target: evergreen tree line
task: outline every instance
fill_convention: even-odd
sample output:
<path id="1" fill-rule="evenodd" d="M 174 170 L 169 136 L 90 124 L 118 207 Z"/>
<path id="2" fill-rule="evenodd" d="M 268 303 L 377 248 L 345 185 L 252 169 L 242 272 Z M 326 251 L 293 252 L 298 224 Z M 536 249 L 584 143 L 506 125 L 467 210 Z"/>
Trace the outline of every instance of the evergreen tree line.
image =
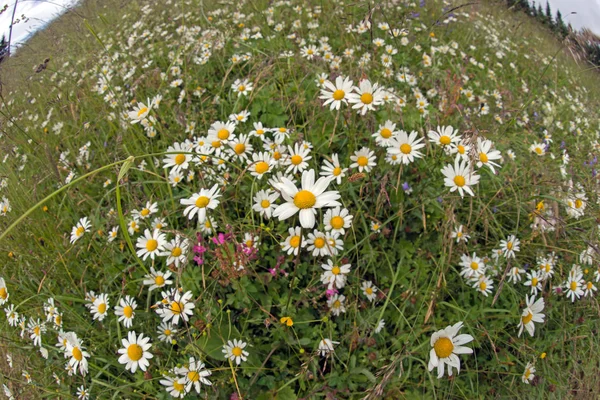
<path id="1" fill-rule="evenodd" d="M 515 10 L 520 10 L 549 28 L 560 40 L 564 40 L 576 56 L 581 59 L 584 59 L 596 66 L 600 66 L 600 38 L 588 29 L 584 28 L 581 32 L 574 31 L 570 23 L 566 24 L 559 9 L 554 17 L 550 5 L 547 1 L 544 9 L 541 2 L 536 3 L 535 1 L 523 0 L 506 0 L 507 6 Z"/>

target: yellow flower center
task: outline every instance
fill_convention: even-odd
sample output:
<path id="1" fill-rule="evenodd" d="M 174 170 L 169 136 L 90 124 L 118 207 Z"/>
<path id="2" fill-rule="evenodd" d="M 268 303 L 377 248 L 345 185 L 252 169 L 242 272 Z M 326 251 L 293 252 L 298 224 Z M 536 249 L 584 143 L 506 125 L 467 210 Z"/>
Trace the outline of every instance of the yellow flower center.
<path id="1" fill-rule="evenodd" d="M 99 314 L 104 314 L 106 312 L 107 308 L 107 307 L 106 303 L 101 303 L 97 308 Z"/>
<path id="2" fill-rule="evenodd" d="M 184 163 L 186 159 L 186 158 L 184 154 L 177 154 L 174 159 L 174 161 L 176 165 L 180 165 Z"/>
<path id="3" fill-rule="evenodd" d="M 410 154 L 412 148 L 409 144 L 405 143 L 400 146 L 400 151 L 404 154 Z"/>
<path id="4" fill-rule="evenodd" d="M 177 390 L 176 391 L 181 393 L 184 392 L 185 387 L 184 384 L 177 381 L 173 381 L 173 389 Z"/>
<path id="5" fill-rule="evenodd" d="M 479 284 L 480 288 L 481 291 L 485 291 L 487 288 L 487 284 L 484 282 L 482 282 Z"/>
<path id="6" fill-rule="evenodd" d="M 392 136 L 392 132 L 391 130 L 387 128 L 383 128 L 380 132 L 381 137 L 385 138 L 386 139 L 390 138 Z"/>
<path id="7" fill-rule="evenodd" d="M 366 294 L 370 295 L 373 294 L 373 289 L 371 287 L 367 287 L 365 290 Z"/>
<path id="8" fill-rule="evenodd" d="M 290 240 L 290 246 L 294 248 L 298 248 L 300 244 L 300 240 L 301 240 L 300 236 L 293 236 Z"/>
<path id="9" fill-rule="evenodd" d="M 269 165 L 267 162 L 263 161 L 260 161 L 255 164 L 255 172 L 260 173 L 258 174 L 263 174 L 269 170 Z"/>
<path id="10" fill-rule="evenodd" d="M 539 278 L 533 277 L 531 281 L 532 286 L 537 286 L 538 282 L 539 282 L 538 279 Z"/>
<path id="11" fill-rule="evenodd" d="M 242 354 L 242 348 L 241 348 L 237 346 L 232 349 L 232 354 L 237 357 L 240 357 Z"/>
<path id="12" fill-rule="evenodd" d="M 74 347 L 72 350 L 72 355 L 77 361 L 81 361 L 83 359 L 83 355 L 81 351 L 78 347 Z"/>
<path id="13" fill-rule="evenodd" d="M 299 165 L 303 160 L 301 156 L 299 155 L 295 155 L 291 157 L 291 163 L 294 165 Z"/>
<path id="14" fill-rule="evenodd" d="M 336 309 L 341 307 L 341 302 L 338 300 L 336 300 L 333 304 L 333 308 L 337 308 Z"/>
<path id="15" fill-rule="evenodd" d="M 335 167 L 332 172 L 334 176 L 339 176 L 342 172 L 342 168 L 338 167 Z"/>
<path id="16" fill-rule="evenodd" d="M 512 242 L 508 242 L 506 246 L 508 250 L 512 250 L 513 248 L 513 244 Z"/>
<path id="17" fill-rule="evenodd" d="M 341 271 L 341 270 L 338 266 L 334 266 L 331 271 L 333 275 L 339 275 Z"/>
<path id="18" fill-rule="evenodd" d="M 533 314 L 530 312 L 528 312 L 528 315 L 524 316 L 522 316 L 522 321 L 524 325 L 528 324 L 532 319 L 533 318 Z"/>
<path id="19" fill-rule="evenodd" d="M 79 226 L 76 230 L 76 236 L 80 236 L 84 234 L 85 228 L 81 226 Z"/>
<path id="20" fill-rule="evenodd" d="M 182 249 L 179 247 L 174 247 L 171 252 L 171 256 L 173 257 L 177 257 L 181 256 L 182 252 Z"/>
<path id="21" fill-rule="evenodd" d="M 359 156 L 357 159 L 357 164 L 362 167 L 367 166 L 368 162 L 368 158 L 365 156 Z"/>
<path id="22" fill-rule="evenodd" d="M 137 361 L 141 359 L 143 354 L 143 350 L 142 347 L 137 344 L 130 344 L 127 350 L 127 354 L 130 360 L 135 361 Z"/>
<path id="23" fill-rule="evenodd" d="M 537 147 L 533 150 L 539 155 L 543 154 L 542 153 L 542 149 L 539 147 Z"/>
<path id="24" fill-rule="evenodd" d="M 8 296 L 8 293 L 5 287 L 0 287 L 0 298 L 3 298 L 1 299 L 6 300 Z"/>
<path id="25" fill-rule="evenodd" d="M 264 130 L 262 129 L 257 129 L 256 132 L 257 135 L 262 135 L 264 134 Z"/>
<path id="26" fill-rule="evenodd" d="M 463 154 L 465 153 L 465 147 L 462 145 L 458 145 L 457 148 L 458 153 Z"/>
<path id="27" fill-rule="evenodd" d="M 333 92 L 333 99 L 338 101 L 343 99 L 345 97 L 345 93 L 343 90 L 339 89 L 338 89 Z"/>
<path id="28" fill-rule="evenodd" d="M 588 282 L 586 285 L 587 289 L 590 290 L 592 289 L 593 285 L 593 283 L 592 282 Z"/>
<path id="29" fill-rule="evenodd" d="M 150 210 L 146 208 L 145 208 L 139 213 L 143 216 L 146 216 L 150 214 Z"/>
<path id="30" fill-rule="evenodd" d="M 577 289 L 578 285 L 577 281 L 572 281 L 570 284 L 570 288 L 573 292 L 574 291 Z"/>
<path id="31" fill-rule="evenodd" d="M 177 302 L 173 301 L 172 303 L 171 301 L 171 310 L 173 313 L 174 314 L 181 314 L 181 313 L 184 308 L 183 304 L 181 302 Z"/>
<path id="32" fill-rule="evenodd" d="M 307 209 L 313 207 L 316 203 L 316 196 L 311 192 L 307 190 L 300 190 L 294 197 L 294 205 L 300 209 Z"/>
<path id="33" fill-rule="evenodd" d="M 466 181 L 464 177 L 459 175 L 458 175 L 456 176 L 455 176 L 453 181 L 457 186 L 462 187 L 466 184 Z"/>
<path id="34" fill-rule="evenodd" d="M 578 209 L 582 207 L 583 203 L 584 202 L 580 199 L 576 199 L 575 202 L 575 208 L 577 208 Z"/>
<path id="35" fill-rule="evenodd" d="M 40 336 L 40 328 L 41 327 L 37 326 L 33 328 L 33 331 L 36 336 Z"/>
<path id="36" fill-rule="evenodd" d="M 443 337 L 437 340 L 434 345 L 434 350 L 436 354 L 439 358 L 445 358 L 449 357 L 452 353 L 454 349 L 454 346 L 452 342 L 449 338 Z"/>
<path id="37" fill-rule="evenodd" d="M 221 142 L 217 140 L 218 141 L 213 141 L 211 144 L 212 147 L 215 148 L 220 148 L 221 146 Z"/>
<path id="38" fill-rule="evenodd" d="M 243 85 L 241 85 L 238 87 L 238 91 L 241 92 L 245 91 L 246 89 L 247 88 Z"/>
<path id="39" fill-rule="evenodd" d="M 526 379 L 530 379 L 529 378 L 531 374 L 531 372 L 529 368 L 527 368 L 524 375 Z"/>
<path id="40" fill-rule="evenodd" d="M 239 155 L 245 152 L 246 148 L 246 145 L 242 143 L 239 143 L 235 145 L 234 149 L 235 153 Z"/>
<path id="41" fill-rule="evenodd" d="M 330 221 L 330 224 L 332 228 L 338 230 L 344 227 L 344 219 L 340 216 L 333 216 Z"/>
<path id="42" fill-rule="evenodd" d="M 127 306 L 123 308 L 123 312 L 124 316 L 128 318 L 132 318 L 133 314 L 133 308 L 129 305 L 127 305 Z"/>
<path id="43" fill-rule="evenodd" d="M 273 158 L 276 160 L 280 160 L 282 156 L 282 155 L 279 151 L 275 151 L 273 154 Z"/>
<path id="44" fill-rule="evenodd" d="M 165 336 L 170 336 L 172 332 L 170 329 L 165 329 L 163 332 Z"/>
<path id="45" fill-rule="evenodd" d="M 143 107 L 141 108 L 140 108 L 137 114 L 138 119 L 140 117 L 148 111 L 148 108 L 147 107 Z"/>
<path id="46" fill-rule="evenodd" d="M 319 237 L 314 240 L 314 246 L 319 249 L 323 248 L 325 246 L 326 242 L 324 238 L 320 237 Z"/>
<path id="47" fill-rule="evenodd" d="M 261 201 L 261 206 L 262 208 L 266 208 L 270 207 L 270 203 L 271 204 L 269 200 L 265 199 Z"/>
<path id="48" fill-rule="evenodd" d="M 151 252 L 157 249 L 158 245 L 158 241 L 154 239 L 149 239 L 146 244 L 146 249 L 150 252 Z"/>
<path id="49" fill-rule="evenodd" d="M 58 314 L 55 318 L 55 324 L 60 326 L 61 324 L 62 326 L 62 317 L 59 315 Z"/>
<path id="50" fill-rule="evenodd" d="M 368 105 L 369 103 L 370 105 L 373 101 L 373 97 L 371 93 L 363 93 L 360 98 L 361 102 Z"/>
<path id="51" fill-rule="evenodd" d="M 477 262 L 471 262 L 470 266 L 472 270 L 478 270 L 479 266 Z"/>
<path id="52" fill-rule="evenodd" d="M 284 133 L 287 131 L 287 128 L 283 127 L 280 127 L 279 130 L 279 132 Z"/>
<path id="53" fill-rule="evenodd" d="M 482 163 L 486 163 L 488 162 L 488 158 L 486 154 L 484 153 L 480 153 L 479 158 L 479 159 Z"/>
<path id="54" fill-rule="evenodd" d="M 195 206 L 199 208 L 204 208 L 209 204 L 210 200 L 208 197 L 204 196 L 199 196 L 195 202 Z"/>
<path id="55" fill-rule="evenodd" d="M 200 376 L 197 371 L 189 371 L 187 374 L 188 381 L 195 382 L 199 381 L 200 377 Z"/>
<path id="56" fill-rule="evenodd" d="M 439 140 L 442 145 L 449 145 L 451 142 L 451 138 L 448 136 L 445 135 L 441 136 Z"/>
<path id="57" fill-rule="evenodd" d="M 246 247 L 251 248 L 249 247 L 253 247 L 254 243 L 254 241 L 252 240 L 247 240 L 245 243 Z"/>
<path id="58" fill-rule="evenodd" d="M 161 275 L 157 276 L 156 276 L 154 280 L 156 285 L 159 286 L 161 286 L 165 284 L 165 280 L 163 276 Z"/>
<path id="59" fill-rule="evenodd" d="M 230 132 L 226 129 L 222 128 L 224 129 L 219 130 L 217 134 L 217 137 L 221 140 L 225 140 L 229 138 Z"/>

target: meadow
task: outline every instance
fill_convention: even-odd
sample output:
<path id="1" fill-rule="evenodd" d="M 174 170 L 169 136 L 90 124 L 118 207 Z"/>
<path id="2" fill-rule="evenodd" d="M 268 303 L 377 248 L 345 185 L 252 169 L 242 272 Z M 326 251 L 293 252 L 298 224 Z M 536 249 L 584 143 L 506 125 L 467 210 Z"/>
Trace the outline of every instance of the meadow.
<path id="1" fill-rule="evenodd" d="M 590 66 L 573 61 L 564 46 L 544 28 L 494 2 L 422 1 L 318 1 L 88 0 L 36 35 L 0 68 L 0 305 L 6 317 L 0 319 L 0 382 L 8 399 L 279 399 L 598 398 L 600 356 L 598 286 L 600 275 L 598 163 L 600 128 L 598 116 L 600 79 Z"/>

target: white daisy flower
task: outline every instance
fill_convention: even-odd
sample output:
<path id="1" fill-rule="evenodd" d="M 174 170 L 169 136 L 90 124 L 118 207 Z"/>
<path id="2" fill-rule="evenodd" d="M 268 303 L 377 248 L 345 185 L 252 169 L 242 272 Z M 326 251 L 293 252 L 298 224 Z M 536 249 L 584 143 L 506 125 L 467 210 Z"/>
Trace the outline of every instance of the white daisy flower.
<path id="1" fill-rule="evenodd" d="M 144 235 L 137 238 L 136 246 L 138 249 L 137 256 L 145 260 L 149 257 L 154 260 L 156 256 L 161 254 L 164 250 L 164 246 L 166 243 L 166 235 L 157 230 L 155 230 L 151 233 L 149 229 L 145 229 Z"/>
<path id="2" fill-rule="evenodd" d="M 249 356 L 249 352 L 243 349 L 247 346 L 247 343 L 237 339 L 232 340 L 234 341 L 229 340 L 223 347 L 223 351 L 225 358 L 230 360 L 235 361 L 236 365 L 240 365 L 242 361 L 246 361 L 248 356 Z"/>
<path id="3" fill-rule="evenodd" d="M 430 341 L 432 348 L 430 352 L 430 358 L 427 370 L 431 371 L 437 367 L 438 375 L 438 379 L 443 377 L 445 370 L 445 365 L 448 365 L 448 376 L 452 376 L 453 372 L 452 369 L 456 367 L 457 375 L 460 371 L 460 363 L 459 354 L 469 354 L 473 353 L 473 349 L 462 346 L 473 341 L 473 336 L 466 334 L 457 335 L 464 322 L 459 322 L 452 326 L 449 326 L 433 334 Z"/>
<path id="4" fill-rule="evenodd" d="M 543 323 L 545 318 L 545 315 L 541 313 L 545 305 L 544 300 L 541 296 L 536 302 L 534 294 L 530 297 L 526 296 L 526 306 L 523 310 L 518 327 L 519 328 L 518 335 L 519 338 L 525 327 L 530 336 L 534 337 L 535 327 L 534 322 Z"/>
<path id="5" fill-rule="evenodd" d="M 148 337 L 144 338 L 144 334 L 140 333 L 136 339 L 136 333 L 133 331 L 129 331 L 127 339 L 123 338 L 122 343 L 123 347 L 117 351 L 121 355 L 117 361 L 121 364 L 126 364 L 125 368 L 133 373 L 139 368 L 143 371 L 145 371 L 149 365 L 149 359 L 153 358 L 153 355 L 148 351 L 151 347 L 150 338 Z"/>
<path id="6" fill-rule="evenodd" d="M 206 189 L 202 188 L 199 192 L 193 195 L 188 199 L 180 199 L 180 204 L 189 206 L 184 211 L 183 215 L 191 219 L 197 214 L 198 216 L 198 222 L 201 224 L 205 222 L 206 218 L 206 209 L 215 209 L 221 201 L 217 200 L 221 195 L 219 192 L 218 184 L 216 184 L 210 189 Z"/>

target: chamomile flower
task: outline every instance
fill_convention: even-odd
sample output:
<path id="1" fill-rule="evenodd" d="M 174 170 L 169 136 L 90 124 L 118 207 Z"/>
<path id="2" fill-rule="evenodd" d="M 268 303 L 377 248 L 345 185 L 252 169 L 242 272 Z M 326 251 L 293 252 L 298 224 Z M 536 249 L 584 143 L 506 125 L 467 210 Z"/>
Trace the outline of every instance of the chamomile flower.
<path id="1" fill-rule="evenodd" d="M 169 271 L 165 272 L 158 271 L 153 267 L 150 268 L 150 273 L 145 276 L 143 282 L 144 285 L 149 285 L 149 291 L 151 291 L 158 288 L 162 288 L 167 285 L 170 285 L 174 282 L 168 278 L 173 274 Z"/>
<path id="2" fill-rule="evenodd" d="M 409 134 L 401 129 L 388 143 L 387 151 L 388 155 L 397 157 L 398 162 L 407 165 L 415 160 L 415 158 L 420 158 L 424 155 L 418 150 L 426 146 L 425 145 L 422 138 L 417 138 L 418 134 L 415 130 Z"/>
<path id="3" fill-rule="evenodd" d="M 298 143 L 296 143 L 293 148 L 289 145 L 288 148 L 289 154 L 285 160 L 283 165 L 287 165 L 286 173 L 290 173 L 303 172 L 308 166 L 307 161 L 311 159 L 310 150 L 303 147 Z"/>
<path id="4" fill-rule="evenodd" d="M 493 286 L 493 282 L 491 278 L 485 275 L 481 275 L 477 277 L 476 278 L 471 286 L 481 293 L 486 297 L 492 292 Z"/>
<path id="5" fill-rule="evenodd" d="M 254 129 L 248 133 L 250 134 L 248 135 L 260 138 L 263 141 L 265 137 L 265 133 L 269 131 L 269 129 L 264 127 L 262 123 L 260 122 L 254 122 L 253 125 Z"/>
<path id="6" fill-rule="evenodd" d="M 165 386 L 166 391 L 168 392 L 171 397 L 176 398 L 184 398 L 187 392 L 186 387 L 187 381 L 187 377 L 175 377 L 163 375 L 164 378 L 159 381 L 161 385 Z"/>
<path id="7" fill-rule="evenodd" d="M 324 216 L 323 222 L 325 226 L 325 230 L 334 233 L 338 233 L 341 235 L 345 235 L 345 229 L 349 229 L 352 225 L 353 216 L 349 214 L 349 211 L 345 208 L 341 209 L 339 206 L 334 208 L 328 209 Z"/>
<path id="8" fill-rule="evenodd" d="M 83 376 L 86 376 L 88 369 L 88 364 L 87 359 L 91 356 L 84 348 L 81 341 L 74 332 L 68 332 L 66 335 L 66 339 L 67 343 L 65 353 L 65 357 L 70 357 L 69 362 L 69 366 L 75 370 L 79 369 L 79 373 Z"/>
<path id="9" fill-rule="evenodd" d="M 178 235 L 172 240 L 164 244 L 165 251 L 160 255 L 167 257 L 166 261 L 166 265 L 174 265 L 177 269 L 183 265 L 187 264 L 188 258 L 187 258 L 189 246 L 190 245 L 189 240 Z"/>
<path id="10" fill-rule="evenodd" d="M 336 345 L 340 343 L 338 342 L 330 340 L 332 339 L 325 338 L 321 340 L 320 339 L 318 346 L 318 351 L 322 357 L 324 357 L 328 355 L 334 351 L 334 345 Z"/>
<path id="11" fill-rule="evenodd" d="M 115 306 L 115 315 L 118 316 L 118 321 L 123 323 L 124 327 L 131 328 L 133 320 L 137 306 L 135 299 L 128 295 L 124 298 L 120 299 L 119 305 Z"/>
<path id="12" fill-rule="evenodd" d="M 287 219 L 299 212 L 300 225 L 305 228 L 312 228 L 316 222 L 315 216 L 318 208 L 341 206 L 337 199 L 341 198 L 338 191 L 325 191 L 331 180 L 328 178 L 320 178 L 315 182 L 315 170 L 309 170 L 302 173 L 302 187 L 300 191 L 293 182 L 284 177 L 281 178 L 282 182 L 278 187 L 286 203 L 279 205 L 273 212 L 273 217 L 278 217 L 280 221 Z"/>
<path id="13" fill-rule="evenodd" d="M 253 210 L 260 213 L 261 216 L 267 219 L 270 219 L 273 211 L 277 205 L 275 203 L 279 197 L 279 193 L 273 191 L 269 189 L 267 190 L 262 190 L 256 193 L 254 197 L 254 203 L 252 207 Z"/>
<path id="14" fill-rule="evenodd" d="M 477 138 L 477 148 L 478 160 L 476 164 L 479 169 L 484 165 L 489 167 L 492 173 L 496 173 L 494 167 L 500 167 L 494 160 L 498 160 L 502 158 L 500 151 L 496 150 L 492 150 L 493 142 L 489 140 L 482 140 L 481 138 Z"/>
<path id="15" fill-rule="evenodd" d="M 177 330 L 173 325 L 172 323 L 168 322 L 162 322 L 157 329 L 157 333 L 159 334 L 159 340 L 160 340 L 171 345 L 174 339 L 174 336 L 177 332 Z"/>
<path id="16" fill-rule="evenodd" d="M 363 281 L 361 285 L 361 289 L 363 293 L 367 298 L 368 300 L 372 302 L 376 299 L 377 295 L 377 287 L 370 281 Z"/>
<path id="17" fill-rule="evenodd" d="M 337 184 L 340 185 L 343 177 L 345 177 L 346 168 L 342 168 L 339 162 L 338 155 L 333 153 L 331 157 L 332 161 L 324 160 L 324 165 L 320 173 L 321 176 L 332 179 L 335 179 Z"/>
<path id="18" fill-rule="evenodd" d="M 524 327 L 532 338 L 534 336 L 535 328 L 534 322 L 539 323 L 544 323 L 545 315 L 541 313 L 545 305 L 544 300 L 541 296 L 536 302 L 534 294 L 530 297 L 526 296 L 526 306 L 523 310 L 518 327 L 519 329 L 518 334 L 519 338 L 521 334 L 522 334 Z"/>
<path id="19" fill-rule="evenodd" d="M 305 247 L 306 241 L 304 237 L 301 233 L 301 227 L 288 228 L 288 235 L 284 242 L 280 243 L 283 251 L 290 255 L 292 254 L 296 256 L 301 248 Z"/>
<path id="20" fill-rule="evenodd" d="M 253 86 L 251 82 L 247 79 L 242 80 L 238 79 L 232 84 L 231 88 L 234 93 L 237 93 L 238 97 L 243 96 L 241 95 L 246 96 L 253 90 Z"/>
<path id="21" fill-rule="evenodd" d="M 205 222 L 207 209 L 215 209 L 221 202 L 217 199 L 222 196 L 219 192 L 218 184 L 216 184 L 210 189 L 206 189 L 202 188 L 199 192 L 193 195 L 188 199 L 180 199 L 180 204 L 189 206 L 184 209 L 183 215 L 191 219 L 197 214 L 198 216 L 198 222 L 201 224 Z"/>
<path id="22" fill-rule="evenodd" d="M 152 345 L 149 337 L 144 337 L 144 333 L 140 333 L 136 338 L 136 332 L 130 330 L 127 339 L 123 338 L 122 343 L 123 347 L 118 350 L 118 354 L 122 354 L 117 361 L 121 364 L 126 364 L 124 369 L 131 371 L 133 374 L 139 368 L 140 370 L 145 371 L 149 365 L 149 359 L 153 358 L 153 355 L 149 351 Z"/>
<path id="23" fill-rule="evenodd" d="M 463 254 L 461 257 L 461 263 L 462 269 L 460 275 L 467 279 L 478 278 L 485 273 L 486 269 L 486 265 L 480 257 L 477 257 L 476 253 L 473 253 L 473 255 Z"/>
<path id="24" fill-rule="evenodd" d="M 527 279 L 524 284 L 526 286 L 530 286 L 531 288 L 531 293 L 534 297 L 538 292 L 542 290 L 542 281 L 541 276 L 538 275 L 538 271 L 534 270 L 530 271 L 532 272 L 526 274 Z"/>
<path id="25" fill-rule="evenodd" d="M 366 147 L 364 147 L 354 153 L 350 158 L 353 162 L 350 166 L 350 168 L 358 168 L 359 172 L 371 172 L 372 167 L 376 166 L 376 157 L 374 151 L 373 151 Z"/>
<path id="26" fill-rule="evenodd" d="M 360 82 L 358 87 L 354 87 L 354 92 L 349 94 L 348 101 L 352 104 L 352 108 L 357 110 L 361 115 L 365 115 L 367 111 L 374 111 L 376 106 L 382 105 L 384 101 L 381 89 L 377 83 L 373 84 L 367 79 L 360 81 Z"/>
<path id="27" fill-rule="evenodd" d="M 7 288 L 6 283 L 4 279 L 0 277 L 0 306 L 4 305 L 8 300 L 10 295 Z"/>
<path id="28" fill-rule="evenodd" d="M 346 104 L 353 88 L 353 82 L 347 77 L 338 76 L 335 81 L 335 85 L 331 82 L 327 80 L 323 83 L 323 88 L 321 88 L 321 94 L 319 97 L 324 100 L 323 106 L 330 105 L 330 110 L 339 110 L 342 104 Z"/>
<path id="29" fill-rule="evenodd" d="M 81 386 L 79 386 L 76 393 L 78 397 L 77 396 L 78 400 L 89 400 L 90 393 L 89 392 L 82 384 Z"/>
<path id="30" fill-rule="evenodd" d="M 346 313 L 345 302 L 346 297 L 344 295 L 334 294 L 335 295 L 331 296 L 327 302 L 329 308 L 331 312 L 334 316 L 339 316 L 341 312 L 342 313 Z"/>
<path id="31" fill-rule="evenodd" d="M 461 139 L 457 132 L 452 126 L 448 126 L 442 127 L 438 126 L 436 131 L 430 130 L 428 134 L 429 141 L 442 147 L 451 146 L 461 141 Z"/>
<path id="32" fill-rule="evenodd" d="M 324 271 L 320 278 L 322 283 L 328 285 L 329 289 L 335 288 L 340 289 L 344 287 L 346 283 L 347 278 L 347 274 L 350 272 L 351 266 L 350 264 L 338 265 L 333 263 L 331 259 L 328 259 L 326 264 L 320 264 Z"/>
<path id="33" fill-rule="evenodd" d="M 225 358 L 235 362 L 239 366 L 242 361 L 246 361 L 248 356 L 249 356 L 249 352 L 243 349 L 247 346 L 247 343 L 237 339 L 232 340 L 234 341 L 229 340 L 223 347 L 222 351 L 224 354 Z"/>
<path id="34" fill-rule="evenodd" d="M 465 243 L 467 243 L 470 238 L 470 234 L 469 236 L 465 231 L 464 232 L 463 225 L 459 225 L 451 234 L 451 238 L 456 239 L 456 243 L 460 243 L 461 241 Z"/>
<path id="35" fill-rule="evenodd" d="M 507 239 L 500 242 L 500 247 L 503 252 L 504 257 L 508 259 L 515 258 L 515 252 L 520 251 L 520 240 L 514 235 L 510 235 Z"/>
<path id="36" fill-rule="evenodd" d="M 463 346 L 463 345 L 473 341 L 473 336 L 466 334 L 457 335 L 459 331 L 463 326 L 463 322 L 459 322 L 454 325 L 436 332 L 431 336 L 430 344 L 432 348 L 430 352 L 430 359 L 428 365 L 428 370 L 431 371 L 437 367 L 438 379 L 443 377 L 445 370 L 445 365 L 448 365 L 448 376 L 452 376 L 453 372 L 452 369 L 456 367 L 457 375 L 460 371 L 460 363 L 459 354 L 469 354 L 473 353 L 473 349 Z"/>
<path id="37" fill-rule="evenodd" d="M 153 214 L 157 212 L 158 212 L 158 203 L 152 203 L 148 201 L 145 206 L 145 207 L 140 210 L 141 211 L 136 210 L 132 211 L 132 215 L 137 219 L 144 219 L 148 218 Z"/>
<path id="38" fill-rule="evenodd" d="M 164 247 L 166 243 L 166 235 L 157 230 L 155 230 L 151 233 L 149 229 L 144 230 L 144 235 L 137 238 L 136 246 L 138 249 L 137 256 L 145 260 L 149 257 L 153 260 L 164 251 Z"/>
<path id="39" fill-rule="evenodd" d="M 337 255 L 339 249 L 343 248 L 343 240 L 341 243 L 341 247 L 338 241 L 339 234 L 337 233 L 330 234 L 330 232 L 324 233 L 314 229 L 313 233 L 308 233 L 306 244 L 307 244 L 307 251 L 312 252 L 313 257 L 324 256 L 333 256 Z"/>
<path id="40" fill-rule="evenodd" d="M 201 388 L 201 384 L 209 386 L 213 384 L 206 378 L 213 373 L 205 368 L 205 364 L 200 361 L 201 360 L 196 361 L 194 357 L 190 357 L 188 363 L 181 368 L 177 368 L 177 374 L 184 376 L 187 382 L 186 387 L 186 392 L 191 392 L 192 386 L 199 395 Z"/>
<path id="41" fill-rule="evenodd" d="M 95 299 L 92 304 L 90 311 L 93 316 L 93 320 L 103 321 L 104 318 L 108 315 L 109 305 L 109 301 L 108 294 L 99 294 Z"/>
<path id="42" fill-rule="evenodd" d="M 468 161 L 461 160 L 460 157 L 456 157 L 453 167 L 451 164 L 446 165 L 442 170 L 445 186 L 450 188 L 450 192 L 458 191 L 462 198 L 465 192 L 474 197 L 474 193 L 470 187 L 478 184 L 480 176 L 475 174 L 471 169 L 471 167 Z"/>
<path id="43" fill-rule="evenodd" d="M 530 151 L 531 152 L 538 155 L 538 156 L 542 156 L 545 155 L 546 151 L 546 147 L 544 144 L 540 143 L 535 143 L 531 145 L 529 149 Z"/>
<path id="44" fill-rule="evenodd" d="M 148 115 L 151 110 L 152 105 L 148 99 L 148 106 L 141 102 L 139 102 L 134 106 L 133 110 L 128 112 L 128 116 L 132 124 L 135 124 L 145 119 Z"/>
<path id="45" fill-rule="evenodd" d="M 252 161 L 248 161 L 249 166 L 248 167 L 251 175 L 256 177 L 260 180 L 264 175 L 272 171 L 276 164 L 275 160 L 271 157 L 270 153 L 266 152 L 260 153 L 252 153 Z"/>
<path id="46" fill-rule="evenodd" d="M 225 122 L 217 121 L 211 125 L 208 131 L 207 141 L 210 142 L 217 140 L 225 144 L 226 143 L 234 138 L 234 131 L 236 127 L 235 123 L 231 121 Z"/>
<path id="47" fill-rule="evenodd" d="M 4 311 L 6 315 L 6 317 L 10 326 L 13 327 L 17 326 L 18 320 L 19 320 L 19 316 L 18 312 L 15 311 L 15 306 L 16 305 L 12 304 L 6 308 L 4 308 Z"/>
<path id="48" fill-rule="evenodd" d="M 39 319 L 35 320 L 31 317 L 28 323 L 27 329 L 30 335 L 30 339 L 32 339 L 34 346 L 38 346 L 41 347 L 42 343 L 41 344 L 42 338 L 42 333 L 46 332 L 46 327 L 44 323 L 41 323 Z"/>
<path id="49" fill-rule="evenodd" d="M 174 143 L 173 146 L 169 146 L 167 149 L 166 154 L 163 160 L 163 168 L 171 168 L 170 173 L 181 172 L 186 170 L 189 168 L 190 164 L 194 157 L 191 147 L 187 145 L 178 143 Z"/>
<path id="50" fill-rule="evenodd" d="M 584 293 L 583 289 L 585 284 L 582 273 L 570 273 L 566 284 L 567 292 L 567 296 L 573 302 L 581 297 Z"/>
<path id="51" fill-rule="evenodd" d="M 91 224 L 88 219 L 87 217 L 82 217 L 78 222 L 72 229 L 70 243 L 72 244 L 74 243 L 82 237 L 86 232 L 90 232 Z"/>
<path id="52" fill-rule="evenodd" d="M 171 321 L 175 325 L 179 324 L 180 319 L 187 322 L 190 316 L 192 316 L 195 305 L 192 299 L 193 295 L 191 291 L 188 291 L 183 294 L 178 290 L 174 290 L 174 294 L 167 296 L 163 296 L 163 301 L 159 303 L 156 311 L 162 318 L 163 322 Z"/>
<path id="53" fill-rule="evenodd" d="M 535 374 L 536 370 L 532 363 L 528 362 L 526 366 L 523 374 L 521 378 L 522 382 L 526 384 L 530 384 L 531 382 L 535 377 L 534 372 Z"/>
<path id="54" fill-rule="evenodd" d="M 112 242 L 116 239 L 118 234 L 119 226 L 115 226 L 108 232 L 107 239 L 108 243 Z"/>
<path id="55" fill-rule="evenodd" d="M 392 140 L 397 134 L 396 129 L 396 124 L 389 120 L 387 120 L 384 125 L 380 125 L 377 131 L 371 135 L 374 138 L 377 145 L 383 147 L 389 147 Z"/>

